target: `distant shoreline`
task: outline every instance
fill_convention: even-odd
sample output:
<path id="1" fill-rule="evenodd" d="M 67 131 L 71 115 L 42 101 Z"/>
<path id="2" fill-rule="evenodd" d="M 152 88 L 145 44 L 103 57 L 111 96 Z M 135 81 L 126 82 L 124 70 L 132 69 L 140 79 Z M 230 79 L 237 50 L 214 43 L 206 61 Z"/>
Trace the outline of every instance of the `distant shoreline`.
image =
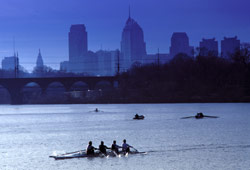
<path id="1" fill-rule="evenodd" d="M 84 104 L 186 104 L 184 103 L 188 104 L 192 104 L 199 103 L 199 104 L 206 103 L 250 103 L 250 101 L 216 101 L 210 102 L 212 101 L 208 102 L 192 102 L 184 101 L 182 102 L 125 102 L 127 103 L 123 102 L 93 102 L 79 103 L 81 102 L 77 103 L 32 103 L 16 104 L 12 104 L 8 103 L 4 104 L 0 104 L 1 105 L 55 105 L 53 104 L 58 105 L 56 104 L 61 105 L 59 104 L 67 105 Z"/>

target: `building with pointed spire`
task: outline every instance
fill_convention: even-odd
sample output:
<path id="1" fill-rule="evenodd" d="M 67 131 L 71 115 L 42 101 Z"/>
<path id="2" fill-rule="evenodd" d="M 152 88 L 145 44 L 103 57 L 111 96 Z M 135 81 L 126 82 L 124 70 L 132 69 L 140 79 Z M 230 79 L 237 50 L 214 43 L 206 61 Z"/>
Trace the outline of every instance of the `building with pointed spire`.
<path id="1" fill-rule="evenodd" d="M 129 16 L 127 20 L 124 28 L 122 33 L 121 48 L 121 70 L 125 71 L 131 67 L 134 63 L 143 63 L 143 59 L 146 55 L 146 44 L 144 41 L 144 34 L 142 29 L 138 23 L 133 19 L 131 18 L 130 13 L 130 7 L 129 9 Z"/>
<path id="2" fill-rule="evenodd" d="M 36 68 L 43 68 L 44 66 L 44 65 L 41 53 L 40 49 L 39 48 L 39 52 L 36 62 Z"/>

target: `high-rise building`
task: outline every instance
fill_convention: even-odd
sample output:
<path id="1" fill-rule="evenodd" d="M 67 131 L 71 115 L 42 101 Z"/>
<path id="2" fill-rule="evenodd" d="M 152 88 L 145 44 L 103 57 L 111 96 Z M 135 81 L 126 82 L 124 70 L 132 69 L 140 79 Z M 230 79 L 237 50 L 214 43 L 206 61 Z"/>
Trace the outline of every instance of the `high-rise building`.
<path id="1" fill-rule="evenodd" d="M 238 50 L 240 49 L 240 40 L 237 39 L 237 36 L 230 38 L 224 37 L 224 40 L 221 41 L 221 57 L 228 59 L 230 59 L 233 54 Z"/>
<path id="2" fill-rule="evenodd" d="M 194 53 L 193 55 L 194 47 L 189 46 L 189 39 L 186 33 L 184 32 L 174 32 L 171 39 L 170 56 L 172 58 L 176 56 L 178 54 L 182 53 L 193 57 Z"/>
<path id="3" fill-rule="evenodd" d="M 76 24 L 78 25 L 73 25 L 71 26 L 68 38 L 69 44 L 69 61 L 72 62 L 76 62 L 80 59 L 78 58 L 82 58 L 84 54 L 86 54 L 88 50 L 87 38 L 87 34 L 85 25 L 83 24 Z"/>
<path id="4" fill-rule="evenodd" d="M 44 67 L 44 65 L 41 53 L 40 49 L 39 48 L 39 52 L 36 62 L 36 68 L 38 68 L 43 69 Z"/>
<path id="5" fill-rule="evenodd" d="M 70 31 L 68 35 L 69 53 L 69 62 L 68 71 L 77 73 L 85 71 L 86 69 L 84 71 L 84 64 L 88 62 L 87 60 L 86 62 L 88 56 L 88 52 L 87 35 L 86 28 L 84 24 L 78 24 L 76 25 L 72 25 L 70 29 Z"/>
<path id="6" fill-rule="evenodd" d="M 100 50 L 96 52 L 96 54 L 98 58 L 98 64 L 99 74 L 97 75 L 104 76 L 113 76 L 115 75 L 116 65 L 115 60 L 116 62 L 117 53 L 120 51 L 116 52 L 118 51 L 108 51 Z"/>
<path id="7" fill-rule="evenodd" d="M 202 41 L 200 43 L 200 55 L 203 56 L 214 56 L 218 57 L 218 41 L 215 40 L 215 38 L 211 39 L 202 39 Z"/>
<path id="8" fill-rule="evenodd" d="M 144 41 L 144 36 L 142 28 L 139 25 L 135 20 L 130 17 L 130 12 L 124 28 L 122 33 L 121 48 L 121 70 L 125 71 L 131 67 L 131 65 L 137 62 L 141 63 L 143 62 L 142 60 L 146 55 L 146 44 Z"/>
<path id="9" fill-rule="evenodd" d="M 15 54 L 14 56 L 8 57 L 4 57 L 4 59 L 2 61 L 2 69 L 5 70 L 11 70 L 13 71 L 17 69 L 19 65 L 19 60 L 17 55 Z"/>

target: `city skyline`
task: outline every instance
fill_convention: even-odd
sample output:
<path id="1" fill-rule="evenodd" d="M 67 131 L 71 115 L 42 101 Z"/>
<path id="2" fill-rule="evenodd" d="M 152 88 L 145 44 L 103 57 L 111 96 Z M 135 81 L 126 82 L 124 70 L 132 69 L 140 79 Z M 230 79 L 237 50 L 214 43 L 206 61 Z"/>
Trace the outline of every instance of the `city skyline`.
<path id="1" fill-rule="evenodd" d="M 157 53 L 157 49 L 160 48 L 160 52 L 165 53 L 169 53 L 170 41 L 173 32 L 187 32 L 191 46 L 197 47 L 202 38 L 215 38 L 220 42 L 224 36 L 229 37 L 237 36 L 243 42 L 249 42 L 250 26 L 247 17 L 249 13 L 246 7 L 249 2 L 242 0 L 237 2 L 227 1 L 221 1 L 214 5 L 208 4 L 208 1 L 200 2 L 193 0 L 188 2 L 193 5 L 187 6 L 187 2 L 180 3 L 174 2 L 156 1 L 158 2 L 148 0 L 143 3 L 140 1 L 135 2 L 125 1 L 115 1 L 111 0 L 105 3 L 101 2 L 97 3 L 88 1 L 84 3 L 77 1 L 70 3 L 66 1 L 60 1 L 60 7 L 54 8 L 59 1 L 54 1 L 50 4 L 46 1 L 38 1 L 35 3 L 29 0 L 22 2 L 12 0 L 7 2 L 3 2 L 1 8 L 0 17 L 3 21 L 4 25 L 0 28 L 0 59 L 13 55 L 13 37 L 15 37 L 16 45 L 16 49 L 19 53 L 20 63 L 22 65 L 30 71 L 34 68 L 37 55 L 37 51 L 40 47 L 43 52 L 44 63 L 54 68 L 58 68 L 60 62 L 68 59 L 68 42 L 67 38 L 68 30 L 71 25 L 80 23 L 85 24 L 88 31 L 88 39 L 89 50 L 97 52 L 100 48 L 110 50 L 120 49 L 121 33 L 128 15 L 128 6 L 131 5 L 131 15 L 143 29 L 148 54 Z M 186 20 L 189 16 L 190 20 Z"/>

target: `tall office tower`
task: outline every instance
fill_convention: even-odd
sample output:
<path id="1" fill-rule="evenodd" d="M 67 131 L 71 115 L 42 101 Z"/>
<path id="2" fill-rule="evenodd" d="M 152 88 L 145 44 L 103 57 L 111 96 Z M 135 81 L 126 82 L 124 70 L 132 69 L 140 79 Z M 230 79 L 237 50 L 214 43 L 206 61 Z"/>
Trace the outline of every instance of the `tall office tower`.
<path id="1" fill-rule="evenodd" d="M 189 39 L 186 33 L 184 32 L 174 32 L 171 39 L 170 56 L 172 58 L 176 56 L 178 54 L 182 53 L 193 57 L 193 53 L 194 47 L 189 46 Z"/>
<path id="2" fill-rule="evenodd" d="M 83 71 L 84 63 L 84 57 L 88 56 L 87 55 L 88 50 L 87 39 L 87 35 L 86 28 L 84 24 L 78 24 L 76 25 L 72 25 L 70 29 L 70 31 L 68 35 L 69 51 L 69 71 L 74 72 L 81 72 Z"/>
<path id="3" fill-rule="evenodd" d="M 79 58 L 83 57 L 83 55 L 87 53 L 88 49 L 87 40 L 87 35 L 86 28 L 84 24 L 79 24 L 75 25 L 72 25 L 70 29 L 69 36 L 69 61 L 72 62 L 78 61 Z"/>
<path id="4" fill-rule="evenodd" d="M 36 63 L 36 68 L 42 69 L 44 66 L 43 60 L 42 57 L 40 49 L 39 48 L 39 52 Z"/>
<path id="5" fill-rule="evenodd" d="M 240 49 L 240 40 L 237 39 L 237 36 L 230 38 L 228 38 L 224 37 L 224 40 L 221 41 L 221 57 L 228 59 L 230 59 L 233 54 L 238 50 Z"/>
<path id="6" fill-rule="evenodd" d="M 130 17 L 130 12 L 124 28 L 122 33 L 121 48 L 121 70 L 125 71 L 131 67 L 131 65 L 137 62 L 141 63 L 143 62 L 142 60 L 146 55 L 146 45 L 144 41 L 144 36 L 142 28 L 139 25 L 135 20 Z"/>
<path id="7" fill-rule="evenodd" d="M 211 39 L 202 39 L 202 41 L 200 43 L 200 55 L 203 56 L 213 56 L 218 57 L 218 41 L 215 40 L 215 38 Z"/>

